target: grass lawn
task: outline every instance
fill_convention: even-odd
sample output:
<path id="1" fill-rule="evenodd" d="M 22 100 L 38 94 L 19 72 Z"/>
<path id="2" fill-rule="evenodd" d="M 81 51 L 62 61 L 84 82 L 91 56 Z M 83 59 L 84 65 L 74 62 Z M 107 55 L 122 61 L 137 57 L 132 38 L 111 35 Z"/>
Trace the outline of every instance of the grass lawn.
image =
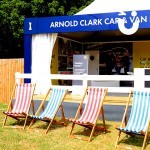
<path id="1" fill-rule="evenodd" d="M 122 134 L 121 139 L 122 139 L 120 143 L 118 148 L 114 147 L 117 136 L 118 131 L 114 128 L 120 125 L 120 122 L 114 122 L 106 121 L 107 127 L 107 128 L 110 132 L 109 133 L 105 133 L 95 132 L 92 142 L 82 141 L 82 140 L 70 138 L 69 135 L 71 129 L 71 125 L 68 121 L 68 123 L 66 127 L 58 125 L 52 125 L 51 128 L 47 134 L 45 134 L 45 130 L 47 126 L 47 123 L 41 122 L 40 121 L 34 124 L 31 129 L 30 128 L 29 130 L 27 125 L 25 130 L 20 129 L 4 128 L 3 129 L 2 125 L 4 118 L 3 111 L 6 110 L 7 105 L 0 103 L 0 150 L 54 150 L 110 150 L 131 149 L 136 150 L 141 149 L 143 138 L 129 138 L 129 140 L 128 141 L 125 135 L 126 134 Z M 84 130 L 83 128 L 79 127 L 76 126 L 74 132 L 82 135 L 86 135 L 83 137 L 87 137 L 89 130 Z M 16 124 L 17 122 L 11 119 L 10 118 L 8 123 L 12 124 Z M 150 150 L 150 141 L 148 141 L 149 143 L 146 148 L 146 150 Z M 101 120 L 97 123 L 101 124 Z"/>

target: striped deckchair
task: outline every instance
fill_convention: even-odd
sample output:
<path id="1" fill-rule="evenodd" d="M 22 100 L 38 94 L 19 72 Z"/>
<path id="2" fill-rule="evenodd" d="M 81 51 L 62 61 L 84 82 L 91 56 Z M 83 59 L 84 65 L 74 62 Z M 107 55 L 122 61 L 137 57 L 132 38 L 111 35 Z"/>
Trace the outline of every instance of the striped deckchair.
<path id="1" fill-rule="evenodd" d="M 70 134 L 71 137 L 78 138 L 84 140 L 88 140 L 90 142 L 94 133 L 94 130 L 97 129 L 102 129 L 106 132 L 105 120 L 104 117 L 103 102 L 105 98 L 107 92 L 107 88 L 91 87 L 90 87 L 86 89 L 88 93 L 84 109 L 83 108 L 83 113 L 81 115 L 79 119 L 78 118 L 81 109 L 83 104 L 84 98 L 83 99 L 80 104 L 77 111 L 76 115 L 74 119 L 70 119 L 68 120 L 72 122 L 72 128 Z M 82 138 L 74 134 L 73 135 L 73 131 L 75 124 L 88 128 L 92 129 L 90 135 L 89 139 L 85 138 Z M 100 114 L 102 114 L 103 123 L 104 127 L 97 126 L 97 122 L 99 117 L 100 117 Z"/>
<path id="2" fill-rule="evenodd" d="M 3 126 L 6 127 L 10 127 L 17 128 L 22 126 L 6 126 L 7 117 L 9 116 L 10 117 L 19 121 L 21 118 L 25 118 L 23 129 L 25 128 L 28 115 L 30 108 L 31 104 L 32 106 L 32 110 L 34 114 L 33 98 L 33 94 L 35 89 L 35 84 L 27 83 L 18 83 L 20 84 L 15 84 L 14 90 L 13 90 L 11 98 L 8 106 L 7 110 L 8 111 L 2 112 L 6 115 L 4 121 Z"/>
<path id="3" fill-rule="evenodd" d="M 120 127 L 115 128 L 119 131 L 115 147 L 118 144 L 121 133 L 122 132 L 126 133 L 126 134 L 131 136 L 140 135 L 144 136 L 144 139 L 142 149 L 146 148 L 145 147 L 146 142 L 148 134 L 148 129 L 150 122 L 150 92 L 142 91 L 134 91 L 129 94 L 129 99 L 127 103 L 123 118 Z M 123 126 L 126 119 L 127 113 L 128 108 L 131 98 L 131 96 L 133 101 L 132 102 L 132 106 L 128 122 Z M 132 97 L 132 93 L 133 93 L 133 97 Z"/>
<path id="4" fill-rule="evenodd" d="M 51 88 L 47 93 L 45 97 L 39 107 L 35 115 L 30 115 L 30 116 L 32 119 L 31 124 L 30 122 L 29 129 L 37 120 L 46 121 L 44 122 L 49 122 L 49 124 L 47 128 L 46 133 L 47 133 L 50 127 L 54 121 L 56 115 L 59 109 L 61 109 L 62 116 L 63 122 L 60 124 L 66 125 L 65 117 L 63 109 L 62 103 L 68 90 L 67 89 L 59 88 Z M 47 97 L 50 93 L 50 97 L 46 106 L 43 112 L 41 113 L 40 113 L 42 110 L 44 105 L 45 105 Z M 58 121 L 57 123 L 59 123 Z M 56 123 L 56 120 L 55 121 Z"/>

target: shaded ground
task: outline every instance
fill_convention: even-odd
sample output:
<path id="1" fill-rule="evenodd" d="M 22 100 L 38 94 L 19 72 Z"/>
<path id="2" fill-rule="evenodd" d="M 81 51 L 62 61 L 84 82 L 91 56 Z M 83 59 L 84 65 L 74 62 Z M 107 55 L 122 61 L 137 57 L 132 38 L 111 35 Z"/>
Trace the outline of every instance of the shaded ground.
<path id="1" fill-rule="evenodd" d="M 119 122 L 118 121 L 120 122 L 122 119 L 123 114 L 124 112 L 125 106 L 115 105 L 104 105 L 105 116 L 105 120 L 111 121 L 115 121 Z M 78 103 L 74 103 L 70 102 L 72 103 L 67 102 L 63 102 L 63 106 L 66 119 L 67 118 L 74 118 L 76 112 L 79 104 Z M 39 100 L 35 100 L 35 109 L 36 111 L 41 101 Z M 60 116 L 60 112 L 58 112 L 58 116 Z"/>

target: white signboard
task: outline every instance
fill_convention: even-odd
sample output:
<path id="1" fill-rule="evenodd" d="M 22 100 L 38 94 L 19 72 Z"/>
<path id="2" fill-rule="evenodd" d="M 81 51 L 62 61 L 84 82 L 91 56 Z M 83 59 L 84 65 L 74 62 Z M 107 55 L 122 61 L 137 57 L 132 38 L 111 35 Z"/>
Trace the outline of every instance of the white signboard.
<path id="1" fill-rule="evenodd" d="M 76 75 L 88 74 L 88 65 L 89 55 L 73 55 L 73 74 Z M 82 81 L 80 80 L 74 80 L 73 83 L 73 85 L 82 85 Z"/>

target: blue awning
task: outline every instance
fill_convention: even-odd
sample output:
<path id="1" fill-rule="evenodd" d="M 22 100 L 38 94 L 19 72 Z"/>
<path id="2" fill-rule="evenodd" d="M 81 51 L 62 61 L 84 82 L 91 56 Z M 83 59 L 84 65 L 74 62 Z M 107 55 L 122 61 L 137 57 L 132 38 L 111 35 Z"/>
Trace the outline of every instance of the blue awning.
<path id="1" fill-rule="evenodd" d="M 129 30 L 133 27 L 134 23 L 138 23 L 138 29 L 146 29 L 150 28 L 150 10 L 143 10 L 139 11 L 131 11 L 120 13 L 121 12 L 96 14 L 84 15 L 64 16 L 51 17 L 37 18 L 26 18 L 24 21 L 24 34 L 33 34 L 50 33 L 77 32 L 97 31 L 99 31 L 120 30 L 118 23 L 119 18 L 120 19 L 124 21 L 124 28 Z"/>

